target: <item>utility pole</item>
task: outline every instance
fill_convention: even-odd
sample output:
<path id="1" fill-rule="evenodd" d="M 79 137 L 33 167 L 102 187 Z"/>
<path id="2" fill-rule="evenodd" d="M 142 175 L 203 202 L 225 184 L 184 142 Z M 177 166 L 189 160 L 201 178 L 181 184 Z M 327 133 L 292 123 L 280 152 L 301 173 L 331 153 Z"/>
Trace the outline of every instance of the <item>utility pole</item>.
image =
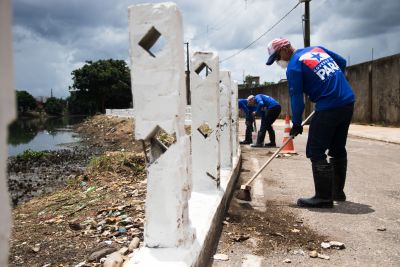
<path id="1" fill-rule="evenodd" d="M 302 1 L 305 5 L 303 20 L 304 22 L 304 47 L 309 47 L 310 45 L 310 1 L 312 0 L 300 0 L 301 3 Z M 310 101 L 308 97 L 305 96 L 305 109 L 304 116 L 307 117 L 310 113 L 311 115 L 312 106 Z"/>
<path id="2" fill-rule="evenodd" d="M 186 44 L 186 69 L 185 73 L 186 75 L 186 91 L 187 105 L 190 105 L 191 103 L 190 83 L 190 78 L 189 61 L 189 42 L 187 42 L 183 44 Z"/>

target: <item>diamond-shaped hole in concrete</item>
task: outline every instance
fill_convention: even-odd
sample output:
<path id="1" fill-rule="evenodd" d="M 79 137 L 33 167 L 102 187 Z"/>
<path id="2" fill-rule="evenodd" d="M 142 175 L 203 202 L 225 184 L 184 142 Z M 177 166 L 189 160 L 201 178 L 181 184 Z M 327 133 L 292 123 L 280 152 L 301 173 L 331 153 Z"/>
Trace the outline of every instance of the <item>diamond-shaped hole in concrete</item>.
<path id="1" fill-rule="evenodd" d="M 212 69 L 205 63 L 204 62 L 200 64 L 200 66 L 194 71 L 203 79 L 204 79 L 212 73 Z"/>
<path id="2" fill-rule="evenodd" d="M 209 137 L 213 131 L 213 129 L 209 127 L 208 123 L 207 122 L 203 122 L 197 129 L 203 136 L 205 139 Z"/>
<path id="3" fill-rule="evenodd" d="M 156 56 L 164 47 L 166 43 L 165 39 L 157 29 L 153 26 L 152 26 L 148 32 L 143 37 L 138 44 L 145 50 L 153 57 L 157 57 Z"/>
<path id="4" fill-rule="evenodd" d="M 162 128 L 158 127 L 156 131 L 152 137 L 150 139 L 150 163 L 152 163 L 155 161 L 168 150 L 169 147 L 176 142 L 176 135 L 175 133 L 171 134 L 169 134 L 164 130 Z"/>

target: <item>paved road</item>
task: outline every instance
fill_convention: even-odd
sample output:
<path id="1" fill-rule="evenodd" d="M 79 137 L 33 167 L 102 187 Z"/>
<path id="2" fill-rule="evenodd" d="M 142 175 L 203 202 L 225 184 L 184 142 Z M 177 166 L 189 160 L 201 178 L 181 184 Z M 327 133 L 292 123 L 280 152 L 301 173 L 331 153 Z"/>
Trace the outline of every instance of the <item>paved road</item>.
<path id="1" fill-rule="evenodd" d="M 254 183 L 252 192 L 254 199 L 251 205 L 258 210 L 264 210 L 266 205 L 278 205 L 302 220 L 308 227 L 323 235 L 327 236 L 332 240 L 337 240 L 345 243 L 347 249 L 334 252 L 327 252 L 331 260 L 313 259 L 305 255 L 295 255 L 290 251 L 255 256 L 253 248 L 257 248 L 257 240 L 251 239 L 233 245 L 229 244 L 229 251 L 222 251 L 228 254 L 231 260 L 225 262 L 215 261 L 211 266 L 279 266 L 283 265 L 312 266 L 400 266 L 400 145 L 352 137 L 348 139 L 348 151 L 349 163 L 347 184 L 345 190 L 349 201 L 335 205 L 333 210 L 311 209 L 301 209 L 293 205 L 300 196 L 311 196 L 314 192 L 311 171 L 311 164 L 305 156 L 305 146 L 307 134 L 304 134 L 295 139 L 295 148 L 300 155 L 276 159 L 262 172 L 262 176 Z M 268 158 L 267 149 L 252 149 L 243 147 L 244 168 L 251 171 L 240 175 L 248 177 L 258 169 Z M 277 125 L 278 140 L 282 140 L 283 127 Z M 217 254 L 225 246 L 222 241 L 217 248 Z M 288 258 L 292 260 L 290 264 L 282 262 Z M 221 240 L 227 240 L 223 236 L 227 234 L 223 230 Z M 237 205 L 237 201 L 233 200 L 231 205 Z M 383 226 L 387 231 L 378 231 Z M 239 126 L 243 131 L 243 123 Z"/>

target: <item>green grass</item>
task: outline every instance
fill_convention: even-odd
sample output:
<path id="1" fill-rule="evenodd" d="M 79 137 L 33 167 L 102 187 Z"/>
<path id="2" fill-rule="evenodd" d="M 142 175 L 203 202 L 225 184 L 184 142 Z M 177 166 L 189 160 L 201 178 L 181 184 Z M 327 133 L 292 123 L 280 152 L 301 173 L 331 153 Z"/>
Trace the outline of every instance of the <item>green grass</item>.
<path id="1" fill-rule="evenodd" d="M 39 158 L 45 157 L 49 155 L 50 155 L 50 153 L 42 151 L 34 151 L 30 149 L 29 149 L 27 150 L 26 150 L 22 153 L 16 156 L 17 159 L 22 160 L 41 159 Z"/>

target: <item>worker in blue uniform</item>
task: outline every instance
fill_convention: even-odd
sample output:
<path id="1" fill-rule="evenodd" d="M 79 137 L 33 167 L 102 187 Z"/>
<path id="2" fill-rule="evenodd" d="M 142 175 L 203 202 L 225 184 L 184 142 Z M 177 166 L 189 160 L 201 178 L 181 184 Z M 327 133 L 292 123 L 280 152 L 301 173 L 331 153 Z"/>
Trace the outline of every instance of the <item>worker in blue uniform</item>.
<path id="1" fill-rule="evenodd" d="M 264 142 L 265 136 L 267 131 L 268 131 L 270 143 L 265 144 L 266 147 L 276 147 L 275 132 L 272 125 L 279 116 L 281 111 L 281 107 L 278 101 L 267 95 L 259 94 L 255 96 L 251 95 L 248 98 L 248 104 L 251 106 L 256 107 L 256 109 L 253 113 L 255 117 L 256 114 L 261 117 L 261 124 L 260 129 L 257 135 L 257 143 L 250 146 L 254 147 L 264 147 Z"/>
<path id="2" fill-rule="evenodd" d="M 347 167 L 347 160 L 346 141 L 354 107 L 355 97 L 352 89 L 345 77 L 346 60 L 339 55 L 321 46 L 313 46 L 295 50 L 288 40 L 284 38 L 275 38 L 268 45 L 269 58 L 266 64 L 270 65 L 276 62 L 280 66 L 287 69 L 286 73 L 288 81 L 291 106 L 293 127 L 290 132 L 290 136 L 296 136 L 304 131 L 301 125 L 304 106 L 303 94 L 307 95 L 311 101 L 315 103 L 315 113 L 310 124 L 306 149 L 306 155 L 311 160 L 315 189 L 315 197 L 298 199 L 297 205 L 302 207 L 333 208 L 333 200 L 340 201 L 346 201 L 344 189 Z M 327 160 L 326 150 L 331 158 Z"/>
<path id="3" fill-rule="evenodd" d="M 245 123 L 246 127 L 245 134 L 245 139 L 242 141 L 240 141 L 240 144 L 251 144 L 252 142 L 252 133 L 254 130 L 253 125 L 255 121 L 253 114 L 254 110 L 255 112 L 255 107 L 253 106 L 249 106 L 248 104 L 248 100 L 246 99 L 238 99 L 238 101 L 239 109 L 242 110 L 245 116 Z"/>

